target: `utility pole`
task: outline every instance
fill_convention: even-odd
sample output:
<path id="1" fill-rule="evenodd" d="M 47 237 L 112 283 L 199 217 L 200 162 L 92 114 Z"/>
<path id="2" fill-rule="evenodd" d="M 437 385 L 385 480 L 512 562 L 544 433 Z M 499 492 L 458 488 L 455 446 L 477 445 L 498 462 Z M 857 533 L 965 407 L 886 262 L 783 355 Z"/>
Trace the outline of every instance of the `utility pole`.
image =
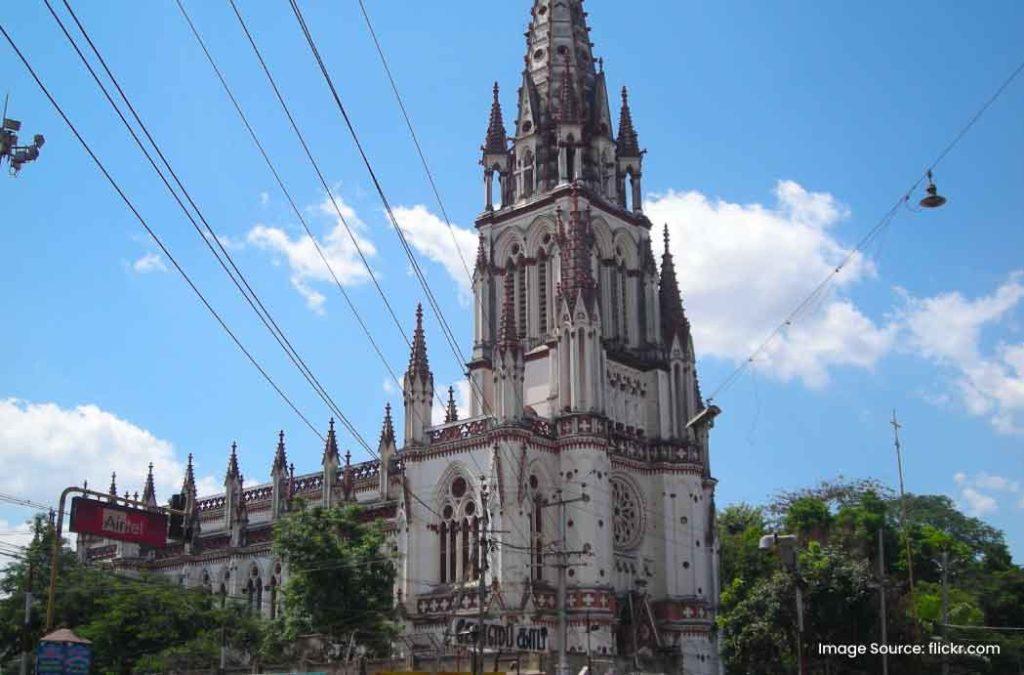
<path id="1" fill-rule="evenodd" d="M 884 519 L 883 524 L 878 531 L 878 581 L 880 597 L 880 620 L 881 642 L 883 646 L 887 645 L 887 626 L 886 603 L 885 580 L 884 553 Z M 882 650 L 882 675 L 888 675 L 888 655 L 886 650 Z"/>
<path id="2" fill-rule="evenodd" d="M 477 553 L 478 559 L 478 615 L 475 658 L 472 671 L 476 675 L 483 675 L 484 669 L 484 647 L 485 639 L 484 631 L 486 583 L 486 572 L 489 567 L 487 563 L 489 553 L 486 538 L 486 534 L 489 517 L 487 502 L 488 496 L 485 477 L 481 476 L 481 517 L 477 523 L 478 547 Z"/>
<path id="3" fill-rule="evenodd" d="M 32 592 L 34 573 L 34 559 L 30 553 L 28 559 L 28 566 L 25 590 L 24 619 L 24 642 L 20 665 L 20 675 L 28 675 L 29 669 L 29 658 L 31 645 L 30 632 L 31 614 L 33 598 Z"/>
<path id="4" fill-rule="evenodd" d="M 942 592 L 941 603 L 943 647 L 948 641 L 948 625 L 949 621 L 948 612 L 948 571 L 949 557 L 948 550 L 944 549 L 942 553 Z M 949 655 L 944 651 L 942 657 L 942 675 L 949 675 Z"/>
<path id="5" fill-rule="evenodd" d="M 569 675 L 567 656 L 567 626 L 566 577 L 568 565 L 568 555 L 582 555 L 583 551 L 567 551 L 566 546 L 566 518 L 565 507 L 569 504 L 576 502 L 589 502 L 589 495 L 584 493 L 577 497 L 570 499 L 562 498 L 562 489 L 557 489 L 558 499 L 554 501 L 549 501 L 542 504 L 541 508 L 552 506 L 559 506 L 559 517 L 560 547 L 556 554 L 558 562 L 556 564 L 558 571 L 557 595 L 558 605 L 558 665 L 556 671 L 557 675 Z"/>
<path id="6" fill-rule="evenodd" d="M 913 567 L 910 539 L 907 520 L 907 516 L 901 444 L 899 434 L 902 425 L 898 422 L 895 409 L 894 409 L 890 423 L 893 428 L 894 442 L 897 458 L 899 480 L 901 529 L 904 538 L 907 561 L 908 576 L 911 616 L 913 620 L 913 629 L 916 636 L 918 629 L 917 613 L 915 601 Z"/>

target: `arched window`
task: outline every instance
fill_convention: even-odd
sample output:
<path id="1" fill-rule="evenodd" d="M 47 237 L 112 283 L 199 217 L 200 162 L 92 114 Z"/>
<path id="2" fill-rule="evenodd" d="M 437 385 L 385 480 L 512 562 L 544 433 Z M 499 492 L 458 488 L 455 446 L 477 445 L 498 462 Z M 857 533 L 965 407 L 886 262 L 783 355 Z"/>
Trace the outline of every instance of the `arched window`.
<path id="1" fill-rule="evenodd" d="M 277 580 L 275 576 L 271 578 L 269 593 L 270 593 L 269 602 L 270 603 L 269 610 L 269 618 L 273 620 L 277 615 L 278 595 Z"/>
<path id="2" fill-rule="evenodd" d="M 456 583 L 475 579 L 481 565 L 480 556 L 481 543 L 477 528 L 479 515 L 475 512 L 477 505 L 469 488 L 466 479 L 460 476 L 453 479 L 448 488 L 446 500 L 442 508 L 442 521 L 437 528 L 439 540 L 439 583 Z"/>
<path id="3" fill-rule="evenodd" d="M 566 140 L 566 174 L 568 182 L 573 182 L 576 177 L 575 171 L 576 149 L 575 138 L 571 135 Z"/>
<path id="4" fill-rule="evenodd" d="M 535 172 L 534 165 L 535 162 L 533 153 L 528 149 L 525 153 L 522 162 L 523 190 L 521 195 L 525 198 L 531 196 L 534 190 L 534 176 Z"/>

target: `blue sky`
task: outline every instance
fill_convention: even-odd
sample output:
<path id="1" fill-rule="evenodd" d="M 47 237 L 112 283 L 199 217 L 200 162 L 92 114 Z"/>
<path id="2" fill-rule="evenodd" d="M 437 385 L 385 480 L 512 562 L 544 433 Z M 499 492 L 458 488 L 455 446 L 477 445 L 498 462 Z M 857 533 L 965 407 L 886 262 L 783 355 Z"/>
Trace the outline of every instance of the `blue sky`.
<path id="1" fill-rule="evenodd" d="M 1019 3 L 684 3 L 587 0 L 592 36 L 613 90 L 629 85 L 633 117 L 647 154 L 644 180 L 651 219 L 670 224 L 684 299 L 694 325 L 703 390 L 707 394 L 877 221 L 1024 57 L 1019 38 L 1024 9 Z M 753 500 L 839 475 L 897 481 L 889 417 L 894 407 L 902 420 L 908 490 L 944 494 L 1005 531 L 1019 562 L 1024 554 L 1024 256 L 1018 197 L 1024 178 L 1023 78 L 1012 85 L 938 168 L 935 180 L 951 201 L 942 210 L 918 213 L 905 209 L 798 324 L 720 396 L 712 459 L 721 504 Z M 185 453 L 196 453 L 197 472 L 211 490 L 221 482 L 230 442 L 237 440 L 247 481 L 266 480 L 279 427 L 299 472 L 319 464 L 320 442 L 277 398 L 167 266 L 6 46 L 0 44 L 11 115 L 48 139 L 41 158 L 15 179 L 0 177 L 0 314 L 0 451 L 9 463 L 0 490 L 50 502 L 68 481 L 105 485 L 114 466 L 122 489 L 140 490 L 147 462 L 155 461 L 161 497 L 179 482 Z M 75 8 L 183 180 L 274 315 L 363 436 L 375 443 L 385 402 L 402 400 L 300 236 L 300 228 L 172 3 L 83 3 Z M 483 200 L 478 160 L 494 79 L 500 83 L 507 123 L 514 113 L 529 2 L 445 3 L 366 2 L 464 247 Z M 23 3 L 2 20 L 84 134 L 223 315 L 310 417 L 325 428 L 329 413 L 264 332 L 148 167 L 40 3 Z M 307 2 L 303 8 L 360 134 L 465 350 L 472 336 L 457 259 L 355 3 Z M 345 204 L 385 291 L 409 327 L 420 292 L 285 2 L 241 4 L 336 194 Z M 190 12 L 395 369 L 403 370 L 408 352 L 352 254 L 226 3 L 187 2 Z M 437 384 L 457 382 L 459 370 L 428 313 L 428 344 Z M 27 513 L 6 507 L 0 514 L 12 529 Z"/>

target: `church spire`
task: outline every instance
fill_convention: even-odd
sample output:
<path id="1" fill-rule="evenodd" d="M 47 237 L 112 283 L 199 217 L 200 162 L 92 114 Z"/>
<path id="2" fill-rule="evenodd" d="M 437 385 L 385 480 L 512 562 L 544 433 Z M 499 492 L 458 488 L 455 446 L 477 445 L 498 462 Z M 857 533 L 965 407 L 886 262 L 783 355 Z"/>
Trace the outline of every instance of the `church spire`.
<path id="1" fill-rule="evenodd" d="M 660 308 L 662 337 L 666 348 L 670 350 L 674 336 L 679 335 L 683 349 L 690 350 L 690 324 L 685 315 L 669 243 L 669 233 L 667 223 L 663 231 L 664 242 L 665 246 L 662 261 L 660 283 Z"/>
<path id="2" fill-rule="evenodd" d="M 189 452 L 182 487 L 182 492 L 187 495 L 189 494 L 196 495 L 196 488 L 193 464 L 193 454 Z"/>
<path id="3" fill-rule="evenodd" d="M 332 460 L 337 463 L 339 456 L 339 451 L 336 439 L 334 424 L 334 419 L 332 416 L 329 421 L 329 427 L 326 439 L 322 462 L 326 464 L 327 462 Z"/>
<path id="4" fill-rule="evenodd" d="M 148 468 L 148 472 L 142 497 L 143 502 L 150 506 L 155 506 L 157 503 L 155 493 L 155 489 L 153 471 L 153 463 L 150 461 Z"/>
<path id="5" fill-rule="evenodd" d="M 493 86 L 493 95 L 488 127 L 485 139 L 485 143 L 482 149 L 485 154 L 496 154 L 507 152 L 506 140 L 507 136 L 502 114 L 499 98 L 499 86 L 496 81 Z"/>
<path id="6" fill-rule="evenodd" d="M 385 413 L 380 436 L 379 445 L 382 447 L 395 444 L 395 434 L 394 430 L 390 403 L 386 403 L 385 408 Z"/>
<path id="7" fill-rule="evenodd" d="M 422 305 L 418 303 L 416 311 L 416 325 L 413 338 L 408 373 L 409 377 L 419 377 L 425 380 L 431 376 L 427 354 L 423 324 L 423 314 Z"/>
<path id="8" fill-rule="evenodd" d="M 287 460 L 284 437 L 284 430 L 279 430 L 279 440 L 276 449 L 274 461 L 272 467 L 272 474 L 275 475 L 279 474 L 284 475 L 287 471 Z"/>
<path id="9" fill-rule="evenodd" d="M 226 475 L 226 480 L 234 479 L 240 476 L 237 454 L 237 443 L 233 442 L 231 446 L 231 452 L 229 459 Z"/>
<path id="10" fill-rule="evenodd" d="M 449 385 L 448 392 L 448 399 L 445 414 L 445 423 L 449 423 L 458 421 L 458 411 L 454 396 L 454 388 Z"/>
<path id="11" fill-rule="evenodd" d="M 638 141 L 638 136 L 633 124 L 628 99 L 628 89 L 624 86 L 621 93 L 622 97 L 622 105 L 620 113 L 619 127 L 617 144 L 618 156 L 621 158 L 637 158 L 641 157 L 641 152 Z"/>
<path id="12" fill-rule="evenodd" d="M 567 224 L 562 217 L 560 212 L 556 212 L 559 228 L 558 236 L 561 276 L 558 287 L 559 297 L 563 298 L 572 309 L 578 295 L 582 297 L 588 309 L 596 295 L 596 283 L 592 274 L 591 260 L 592 250 L 592 233 L 589 222 L 589 214 L 582 213 L 579 208 L 577 187 L 574 183 L 572 195 L 572 205 Z"/>

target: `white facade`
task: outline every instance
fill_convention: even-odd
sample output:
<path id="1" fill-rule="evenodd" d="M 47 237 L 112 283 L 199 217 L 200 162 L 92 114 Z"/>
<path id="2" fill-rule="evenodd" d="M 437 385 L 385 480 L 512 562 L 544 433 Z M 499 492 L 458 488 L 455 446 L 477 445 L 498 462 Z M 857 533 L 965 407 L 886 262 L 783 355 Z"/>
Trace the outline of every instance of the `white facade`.
<path id="1" fill-rule="evenodd" d="M 697 382 L 693 345 L 667 245 L 659 269 L 653 256 L 650 221 L 642 214 L 642 158 L 624 89 L 617 137 L 613 133 L 604 73 L 594 60 L 581 0 L 535 0 L 514 132 L 507 139 L 496 86 L 484 151 L 485 208 L 476 222 L 480 240 L 474 275 L 474 350 L 469 365 L 471 418 L 459 420 L 450 405 L 446 424 L 430 426 L 435 393 L 419 314 L 403 393 L 404 439 L 399 449 L 388 410 L 380 443 L 381 460 L 354 465 L 340 459 L 331 425 L 319 472 L 296 477 L 287 464 L 282 433 L 269 484 L 244 489 L 233 449 L 223 495 L 198 498 L 190 470 L 184 487 L 199 526 L 194 542 L 143 561 L 191 585 L 243 596 L 271 616 L 284 572 L 270 554 L 270 526 L 298 496 L 313 503 L 361 502 L 369 517 L 386 519 L 400 566 L 396 592 L 410 635 L 444 637 L 454 618 L 478 616 L 478 576 L 486 559 L 484 603 L 490 619 L 549 627 L 551 655 L 542 662 L 550 669 L 559 643 L 560 597 L 564 602 L 567 651 L 605 658 L 660 655 L 678 673 L 716 673 L 720 669 L 712 629 L 718 597 L 714 488 L 709 466 L 708 432 L 715 415 L 706 413 Z M 82 554 L 91 559 L 129 560 L 138 553 L 106 542 L 87 542 Z"/>

